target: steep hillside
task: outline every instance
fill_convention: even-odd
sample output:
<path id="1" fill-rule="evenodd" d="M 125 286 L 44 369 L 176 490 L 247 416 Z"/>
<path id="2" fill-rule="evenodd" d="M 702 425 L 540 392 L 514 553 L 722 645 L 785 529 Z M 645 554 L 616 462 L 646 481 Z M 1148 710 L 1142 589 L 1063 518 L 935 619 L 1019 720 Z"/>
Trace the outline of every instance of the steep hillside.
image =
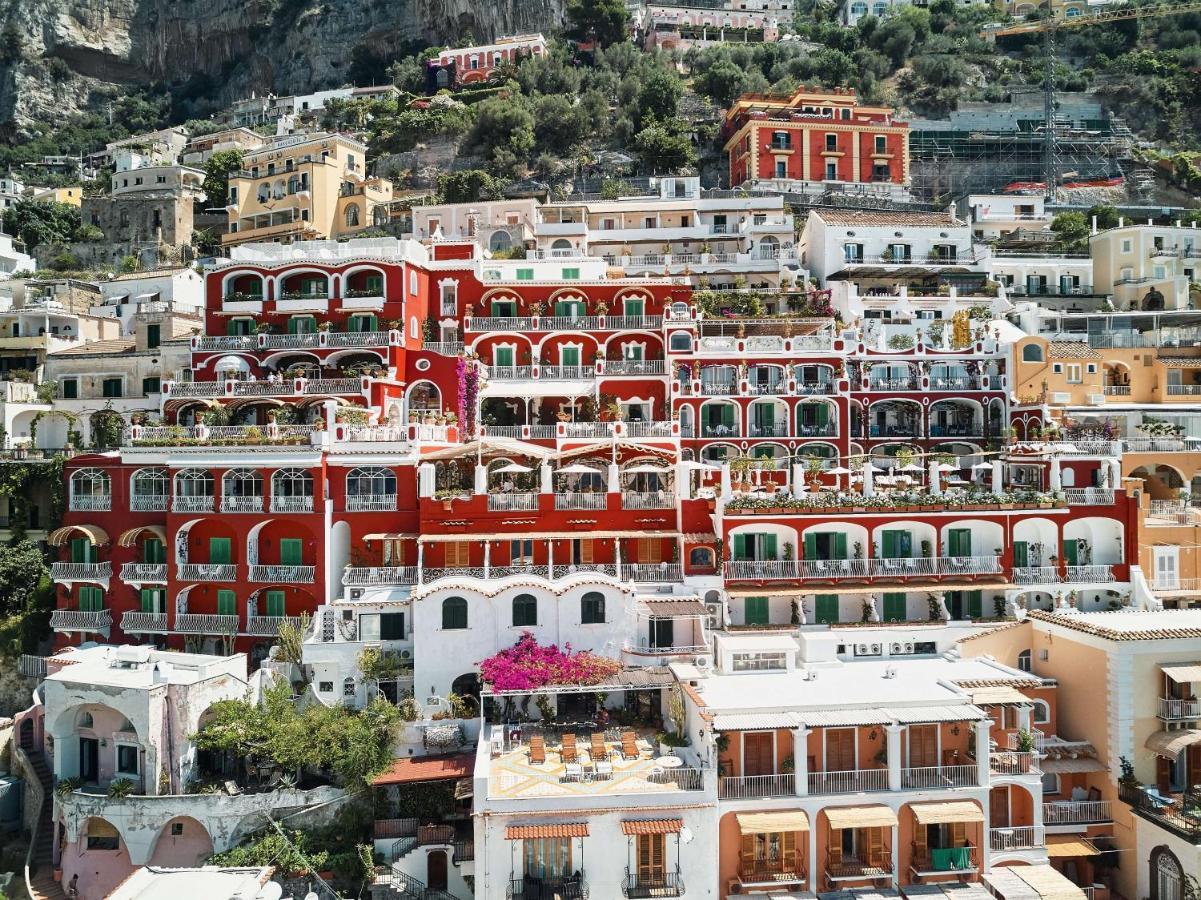
<path id="1" fill-rule="evenodd" d="M 19 136 L 36 123 L 54 122 L 84 110 L 115 88 L 169 81 L 192 95 L 224 102 L 254 92 L 300 92 L 347 83 L 352 68 L 380 68 L 404 46 L 435 44 L 469 37 L 480 43 L 499 35 L 554 27 L 561 21 L 564 0 L 0 0 L 0 136 Z"/>

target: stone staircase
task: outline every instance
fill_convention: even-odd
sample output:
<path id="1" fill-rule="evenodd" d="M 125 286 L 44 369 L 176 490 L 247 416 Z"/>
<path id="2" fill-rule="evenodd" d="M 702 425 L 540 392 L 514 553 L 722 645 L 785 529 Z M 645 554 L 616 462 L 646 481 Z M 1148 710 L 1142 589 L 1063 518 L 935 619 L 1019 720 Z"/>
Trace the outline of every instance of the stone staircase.
<path id="1" fill-rule="evenodd" d="M 26 884 L 31 900 L 62 900 L 66 896 L 61 884 L 53 879 L 52 847 L 53 843 L 53 779 L 41 748 L 36 748 L 28 735 L 22 734 L 21 748 L 27 756 L 30 765 L 42 788 L 43 801 L 39 812 L 36 831 L 32 840 L 32 851 L 25 872 Z"/>

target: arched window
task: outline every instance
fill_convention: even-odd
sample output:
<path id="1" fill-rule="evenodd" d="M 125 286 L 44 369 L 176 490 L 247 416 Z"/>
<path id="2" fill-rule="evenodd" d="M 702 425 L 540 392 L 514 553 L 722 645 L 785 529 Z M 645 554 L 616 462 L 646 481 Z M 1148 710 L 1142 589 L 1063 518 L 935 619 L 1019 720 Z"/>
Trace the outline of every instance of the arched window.
<path id="1" fill-rule="evenodd" d="M 397 491 L 397 485 L 395 473 L 391 469 L 382 467 L 360 467 L 352 470 L 346 475 L 346 493 L 348 497 L 384 497 L 395 498 Z"/>
<path id="2" fill-rule="evenodd" d="M 888 13 L 888 3 L 878 2 L 873 5 L 873 14 L 878 17 L 882 17 Z"/>
<path id="3" fill-rule="evenodd" d="M 214 493 L 214 480 L 212 476 L 207 470 L 195 469 L 186 469 L 176 473 L 174 481 L 174 492 L 177 497 L 212 497 Z"/>
<path id="4" fill-rule="evenodd" d="M 868 8 L 866 2 L 853 2 L 851 8 L 852 16 L 861 17 L 867 15 Z"/>
<path id="5" fill-rule="evenodd" d="M 690 333 L 683 331 L 677 331 L 672 333 L 669 346 L 672 351 L 678 351 L 687 352 L 691 350 L 692 346 L 692 339 Z"/>
<path id="6" fill-rule="evenodd" d="M 1032 719 L 1035 724 L 1046 724 L 1050 722 L 1050 713 L 1049 706 L 1044 700 L 1033 700 L 1033 712 Z"/>
<path id="7" fill-rule="evenodd" d="M 1044 362 L 1044 355 L 1042 345 L 1035 343 L 1025 344 L 1022 350 L 1022 358 L 1023 362 L 1039 363 Z"/>
<path id="8" fill-rule="evenodd" d="M 169 482 L 166 470 L 154 468 L 136 470 L 131 480 L 131 511 L 154 511 L 166 509 L 166 499 L 169 493 Z"/>
<path id="9" fill-rule="evenodd" d="M 1157 856 L 1153 854 L 1152 858 L 1153 878 L 1153 900 L 1181 900 L 1183 895 L 1182 886 L 1182 872 L 1179 862 L 1171 852 L 1165 847 L 1160 849 Z"/>
<path id="10" fill-rule="evenodd" d="M 592 591 L 584 594 L 581 599 L 581 624 L 601 624 L 606 621 L 605 606 L 605 596 L 599 592 Z"/>
<path id="11" fill-rule="evenodd" d="M 530 594 L 519 594 L 512 600 L 512 617 L 514 626 L 537 626 L 537 599 Z"/>
<path id="12" fill-rule="evenodd" d="M 111 505 L 111 482 L 109 476 L 103 470 L 89 468 L 76 471 L 71 477 L 71 508 L 75 510 L 108 510 Z"/>
<path id="13" fill-rule="evenodd" d="M 222 490 L 224 498 L 243 497 L 256 497 L 261 498 L 263 494 L 263 483 L 261 474 L 255 469 L 241 468 L 227 471 L 223 477 Z"/>
<path id="14" fill-rule="evenodd" d="M 272 476 L 272 492 L 273 496 L 296 497 L 313 497 L 313 477 L 307 470 L 296 468 L 286 468 L 275 471 Z"/>
<path id="15" fill-rule="evenodd" d="M 94 720 L 92 715 L 90 712 L 84 711 L 78 716 L 77 727 L 80 728 L 90 729 L 94 727 Z"/>
<path id="16" fill-rule="evenodd" d="M 346 208 L 345 215 L 346 227 L 358 227 L 360 220 L 360 211 L 357 204 L 349 204 Z"/>
<path id="17" fill-rule="evenodd" d="M 427 381 L 422 381 L 413 385 L 409 393 L 408 407 L 410 411 L 440 411 L 442 407 L 440 392 L 436 385 Z"/>
<path id="18" fill-rule="evenodd" d="M 288 180 L 288 194 L 294 194 L 298 192 L 300 188 L 300 181 L 298 176 L 294 174 Z"/>
<path id="19" fill-rule="evenodd" d="M 257 191 L 257 196 L 258 202 L 262 203 L 267 202 L 270 198 L 270 187 L 268 183 L 259 184 Z"/>
<path id="20" fill-rule="evenodd" d="M 490 236 L 489 243 L 490 250 L 494 251 L 508 251 L 512 246 L 512 239 L 508 232 L 501 230 L 497 230 Z"/>
<path id="21" fill-rule="evenodd" d="M 1023 650 L 1018 655 L 1018 667 L 1021 671 L 1028 672 L 1032 671 L 1032 655 L 1030 650 Z"/>
<path id="22" fill-rule="evenodd" d="M 701 568 L 713 567 L 713 551 L 709 548 L 698 547 L 691 550 L 689 554 L 689 562 L 691 566 Z"/>
<path id="23" fill-rule="evenodd" d="M 468 628 L 468 611 L 467 602 L 463 597 L 447 597 L 442 603 L 442 630 L 459 630 Z"/>

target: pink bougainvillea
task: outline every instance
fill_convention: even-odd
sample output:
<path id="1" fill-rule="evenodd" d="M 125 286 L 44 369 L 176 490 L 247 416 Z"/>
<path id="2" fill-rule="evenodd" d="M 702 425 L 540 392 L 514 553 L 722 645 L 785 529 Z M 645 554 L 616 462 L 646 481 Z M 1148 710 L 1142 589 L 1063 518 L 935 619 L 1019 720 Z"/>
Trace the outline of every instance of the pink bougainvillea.
<path id="1" fill-rule="evenodd" d="M 539 646 L 532 632 L 523 632 L 516 645 L 480 662 L 481 679 L 496 691 L 533 690 L 546 685 L 557 684 L 596 685 L 617 672 L 621 667 L 618 661 L 583 651 L 572 654 L 570 644 L 565 644 L 562 651 L 555 645 Z"/>

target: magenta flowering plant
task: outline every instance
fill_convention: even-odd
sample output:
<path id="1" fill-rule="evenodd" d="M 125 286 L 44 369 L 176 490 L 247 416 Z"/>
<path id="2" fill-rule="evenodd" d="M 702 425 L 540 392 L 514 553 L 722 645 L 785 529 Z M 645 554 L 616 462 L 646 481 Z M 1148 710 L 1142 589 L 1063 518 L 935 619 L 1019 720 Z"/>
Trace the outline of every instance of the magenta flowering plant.
<path id="1" fill-rule="evenodd" d="M 526 630 L 513 647 L 503 650 L 480 663 L 481 679 L 496 691 L 534 690 L 546 685 L 559 684 L 596 685 L 621 669 L 617 660 L 595 655 L 587 651 L 572 653 L 569 643 L 561 650 L 555 645 L 540 646 L 533 634 Z"/>

